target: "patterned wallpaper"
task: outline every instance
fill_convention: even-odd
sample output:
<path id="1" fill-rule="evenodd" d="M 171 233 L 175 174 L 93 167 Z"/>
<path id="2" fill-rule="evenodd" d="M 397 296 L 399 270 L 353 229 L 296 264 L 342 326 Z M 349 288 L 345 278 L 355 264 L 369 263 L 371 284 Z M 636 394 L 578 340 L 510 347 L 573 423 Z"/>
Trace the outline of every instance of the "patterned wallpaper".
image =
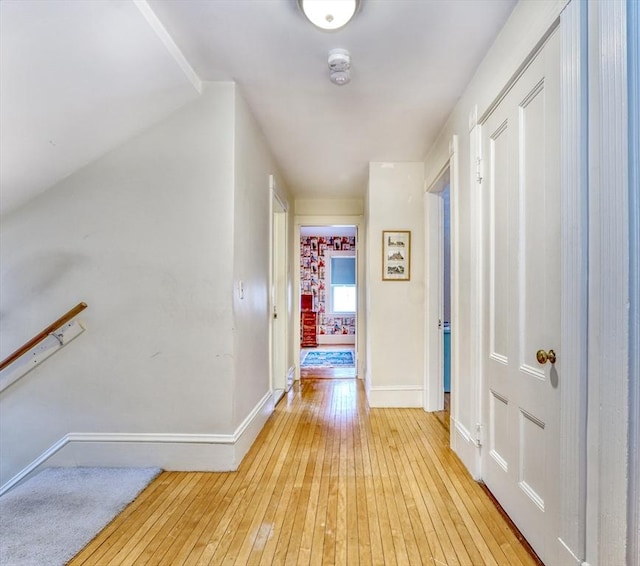
<path id="1" fill-rule="evenodd" d="M 300 242 L 300 269 L 301 293 L 312 294 L 314 298 L 314 309 L 318 314 L 317 335 L 355 334 L 355 316 L 335 316 L 325 311 L 328 306 L 327 294 L 329 285 L 325 278 L 326 270 L 325 260 L 327 250 L 335 250 L 340 251 L 355 250 L 356 240 L 355 236 L 350 237 L 338 236 L 333 237 L 303 236 Z"/>

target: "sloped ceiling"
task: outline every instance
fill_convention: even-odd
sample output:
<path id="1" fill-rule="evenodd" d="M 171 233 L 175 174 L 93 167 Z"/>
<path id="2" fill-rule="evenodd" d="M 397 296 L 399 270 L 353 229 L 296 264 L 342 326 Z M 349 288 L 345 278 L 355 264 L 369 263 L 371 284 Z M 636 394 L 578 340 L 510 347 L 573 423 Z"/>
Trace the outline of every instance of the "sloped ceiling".
<path id="1" fill-rule="evenodd" d="M 197 85 L 187 76 L 148 19 L 133 1 L 80 0 L 22 1 L 2 0 L 0 8 L 0 214 L 11 210 L 172 112 L 198 95 Z"/>
<path id="2" fill-rule="evenodd" d="M 302 198 L 358 198 L 364 196 L 369 161 L 421 161 L 515 4 L 515 0 L 362 0 L 359 12 L 347 28 L 325 33 L 308 24 L 294 0 L 4 0 L 0 1 L 0 184 L 0 212 L 9 211 L 197 96 L 197 81 L 235 80 L 262 127 L 291 193 Z M 339 88 L 328 81 L 327 54 L 334 47 L 348 48 L 352 57 L 353 81 Z M 159 33 L 155 16 L 198 75 L 190 77 L 179 63 L 179 55 Z"/>

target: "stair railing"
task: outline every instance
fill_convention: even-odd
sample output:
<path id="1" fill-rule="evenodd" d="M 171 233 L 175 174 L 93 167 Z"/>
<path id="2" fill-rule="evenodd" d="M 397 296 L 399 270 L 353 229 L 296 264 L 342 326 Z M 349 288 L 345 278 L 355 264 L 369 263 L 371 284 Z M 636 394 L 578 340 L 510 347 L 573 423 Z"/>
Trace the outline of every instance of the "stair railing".
<path id="1" fill-rule="evenodd" d="M 49 336 L 53 336 L 60 341 L 60 339 L 55 333 L 55 331 L 66 324 L 74 318 L 88 306 L 85 302 L 81 302 L 43 330 L 26 343 L 4 359 L 0 364 L 0 371 L 1 371 L 30 351 Z"/>

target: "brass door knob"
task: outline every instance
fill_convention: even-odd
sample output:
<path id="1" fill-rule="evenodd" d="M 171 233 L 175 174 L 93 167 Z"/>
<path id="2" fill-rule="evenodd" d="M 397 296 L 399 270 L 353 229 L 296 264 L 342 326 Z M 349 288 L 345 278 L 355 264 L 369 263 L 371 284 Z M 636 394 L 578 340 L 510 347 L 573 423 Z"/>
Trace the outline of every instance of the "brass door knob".
<path id="1" fill-rule="evenodd" d="M 551 364 L 555 364 L 556 360 L 556 355 L 553 349 L 551 349 L 547 352 L 543 350 L 537 350 L 536 356 L 538 363 L 544 365 L 548 360 Z"/>

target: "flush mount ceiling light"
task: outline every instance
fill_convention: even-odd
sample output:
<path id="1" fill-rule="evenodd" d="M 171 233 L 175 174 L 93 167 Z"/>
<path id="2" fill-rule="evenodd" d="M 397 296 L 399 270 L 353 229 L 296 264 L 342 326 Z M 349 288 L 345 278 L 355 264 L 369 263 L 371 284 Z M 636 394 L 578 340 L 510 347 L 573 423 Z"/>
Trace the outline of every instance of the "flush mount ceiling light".
<path id="1" fill-rule="evenodd" d="M 340 28 L 347 24 L 356 12 L 359 4 L 359 0 L 298 0 L 299 5 L 308 20 L 316 26 L 322 29 L 329 30 L 335 30 Z"/>

